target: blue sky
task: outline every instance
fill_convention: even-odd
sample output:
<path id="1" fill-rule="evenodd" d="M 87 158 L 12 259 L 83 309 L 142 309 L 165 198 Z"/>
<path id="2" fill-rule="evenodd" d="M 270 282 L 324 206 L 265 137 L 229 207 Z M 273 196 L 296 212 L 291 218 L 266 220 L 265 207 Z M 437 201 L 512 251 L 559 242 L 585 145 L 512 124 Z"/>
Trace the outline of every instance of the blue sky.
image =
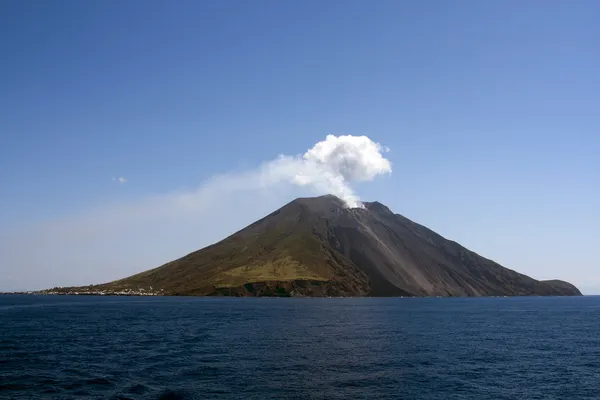
<path id="1" fill-rule="evenodd" d="M 504 265 L 537 278 L 560 278 L 572 281 L 588 293 L 600 293 L 600 252 L 596 243 L 600 235 L 600 51 L 600 3 L 593 1 L 464 1 L 331 1 L 236 1 L 208 2 L 126 1 L 85 2 L 71 1 L 4 1 L 0 6 L 0 210 L 2 243 L 0 255 L 0 290 L 34 289 L 57 285 L 98 283 L 142 271 L 215 241 L 305 192 L 300 188 L 236 191 L 227 185 L 280 154 L 299 155 L 330 134 L 366 135 L 390 149 L 393 174 L 353 186 L 363 200 L 379 200 L 394 210 Z M 193 197 L 210 181 L 218 200 Z"/>

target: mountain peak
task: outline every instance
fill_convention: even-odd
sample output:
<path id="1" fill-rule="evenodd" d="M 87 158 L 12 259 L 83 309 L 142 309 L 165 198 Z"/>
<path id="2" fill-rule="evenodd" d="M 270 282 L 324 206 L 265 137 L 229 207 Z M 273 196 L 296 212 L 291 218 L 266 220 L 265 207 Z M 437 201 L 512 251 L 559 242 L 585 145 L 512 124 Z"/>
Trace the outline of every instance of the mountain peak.
<path id="1" fill-rule="evenodd" d="M 394 214 L 388 207 L 381 203 L 377 201 L 372 201 L 374 202 L 363 202 L 363 205 L 370 211 L 377 212 L 383 214 L 394 215 Z"/>
<path id="2" fill-rule="evenodd" d="M 345 208 L 349 208 L 344 201 L 344 200 L 332 194 L 327 194 L 319 196 L 311 197 L 301 197 L 297 198 L 293 201 L 301 204 L 310 205 L 328 205 L 332 206 Z M 359 202 L 364 207 L 355 207 L 358 208 L 366 208 L 375 211 L 379 211 L 393 214 L 391 210 L 385 205 L 378 201 L 366 202 Z"/>
<path id="3" fill-rule="evenodd" d="M 347 208 L 347 207 L 344 201 L 336 196 L 329 194 L 325 195 L 316 197 L 309 197 L 299 198 L 295 199 L 292 203 L 299 204 L 305 207 L 312 212 L 321 215 L 328 215 L 332 213 L 338 213 Z"/>

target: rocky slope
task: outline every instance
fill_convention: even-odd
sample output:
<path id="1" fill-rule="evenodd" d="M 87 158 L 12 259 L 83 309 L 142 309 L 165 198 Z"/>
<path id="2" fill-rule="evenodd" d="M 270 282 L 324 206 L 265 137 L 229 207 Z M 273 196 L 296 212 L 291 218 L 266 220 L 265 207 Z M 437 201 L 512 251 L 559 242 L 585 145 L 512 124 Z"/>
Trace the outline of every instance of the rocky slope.
<path id="1" fill-rule="evenodd" d="M 576 287 L 564 281 L 539 281 L 504 267 L 471 251 L 400 215 L 394 213 L 378 202 L 365 203 L 362 209 L 346 209 L 341 200 L 332 195 L 296 200 L 242 230 L 219 242 L 157 268 L 114 282 L 82 288 L 65 288 L 60 290 L 104 292 L 133 291 L 173 295 L 298 296 L 502 296 L 525 295 L 582 295 Z"/>

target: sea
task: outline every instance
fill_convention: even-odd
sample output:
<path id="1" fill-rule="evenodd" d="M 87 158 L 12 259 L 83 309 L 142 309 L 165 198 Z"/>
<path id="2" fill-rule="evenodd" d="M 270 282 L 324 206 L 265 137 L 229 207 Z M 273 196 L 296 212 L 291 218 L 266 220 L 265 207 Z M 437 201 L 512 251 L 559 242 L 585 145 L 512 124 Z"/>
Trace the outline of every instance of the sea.
<path id="1" fill-rule="evenodd" d="M 0 399 L 421 399 L 425 400 L 502 399 L 600 399 L 600 297 L 428 298 L 229 298 L 0 295 Z"/>

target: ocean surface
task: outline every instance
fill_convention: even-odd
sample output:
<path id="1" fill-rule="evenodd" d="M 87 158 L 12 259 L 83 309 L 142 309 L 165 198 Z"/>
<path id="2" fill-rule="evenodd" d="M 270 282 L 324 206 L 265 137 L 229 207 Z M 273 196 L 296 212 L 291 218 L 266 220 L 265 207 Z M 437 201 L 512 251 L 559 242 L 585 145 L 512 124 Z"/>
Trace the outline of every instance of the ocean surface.
<path id="1" fill-rule="evenodd" d="M 600 297 L 547 298 L 349 299 L 112 297 L 0 295 L 0 398 L 5 399 L 438 399 L 600 399 Z"/>

